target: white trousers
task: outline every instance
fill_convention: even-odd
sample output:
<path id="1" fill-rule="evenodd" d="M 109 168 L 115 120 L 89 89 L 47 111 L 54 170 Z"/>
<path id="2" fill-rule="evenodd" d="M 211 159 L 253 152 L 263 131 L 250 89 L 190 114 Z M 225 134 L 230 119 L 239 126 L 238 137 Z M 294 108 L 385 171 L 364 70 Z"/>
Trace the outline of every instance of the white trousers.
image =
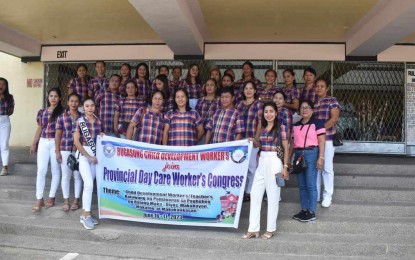
<path id="1" fill-rule="evenodd" d="M 37 169 L 36 192 L 36 199 L 42 199 L 44 191 L 47 171 L 48 169 L 49 159 L 51 163 L 51 169 L 52 177 L 50 190 L 49 197 L 54 198 L 59 185 L 60 179 L 60 168 L 59 164 L 56 159 L 55 146 L 55 138 L 40 138 L 38 146 L 37 157 Z"/>
<path id="2" fill-rule="evenodd" d="M 251 193 L 251 191 L 255 174 L 258 165 L 257 161 L 257 157 L 259 149 L 260 148 L 252 148 L 251 156 L 250 157 L 248 169 L 247 178 L 245 189 L 246 194 L 247 193 Z"/>
<path id="3" fill-rule="evenodd" d="M 259 160 L 259 164 L 255 174 L 251 192 L 249 224 L 248 232 L 258 232 L 260 229 L 260 216 L 261 208 L 264 192 L 267 191 L 267 202 L 268 206 L 267 219 L 267 227 L 266 231 L 271 232 L 275 232 L 277 225 L 277 219 L 279 207 L 279 200 L 281 188 L 276 185 L 276 174 L 282 171 L 282 163 L 275 152 L 261 152 Z"/>
<path id="4" fill-rule="evenodd" d="M 330 200 L 331 201 L 334 189 L 334 177 L 333 160 L 335 151 L 335 147 L 333 145 L 333 141 L 331 140 L 329 141 L 325 141 L 324 164 L 324 166 L 322 170 L 318 172 L 317 181 L 317 200 L 320 201 L 321 197 L 321 180 L 323 180 L 324 189 L 323 192 L 323 199 L 326 198 Z"/>
<path id="5" fill-rule="evenodd" d="M 9 141 L 10 137 L 11 127 L 9 116 L 5 115 L 1 115 L 0 118 L 0 143 L 1 157 L 3 166 L 8 166 L 9 158 Z"/>
<path id="6" fill-rule="evenodd" d="M 82 178 L 84 184 L 82 196 L 82 207 L 84 211 L 91 211 L 92 195 L 93 193 L 94 181 L 96 174 L 96 165 L 89 161 L 87 157 L 80 155 L 79 160 L 79 171 Z M 93 152 L 89 146 L 83 146 L 85 150 L 90 156 L 94 156 Z"/>
<path id="7" fill-rule="evenodd" d="M 82 188 L 82 180 L 79 171 L 73 171 L 68 167 L 67 162 L 68 158 L 71 153 L 70 151 L 61 151 L 62 161 L 61 165 L 62 173 L 62 177 L 61 184 L 63 196 L 64 200 L 69 198 L 70 188 L 70 183 L 72 175 L 73 173 L 74 179 L 74 184 L 75 198 L 80 198 L 80 196 Z"/>

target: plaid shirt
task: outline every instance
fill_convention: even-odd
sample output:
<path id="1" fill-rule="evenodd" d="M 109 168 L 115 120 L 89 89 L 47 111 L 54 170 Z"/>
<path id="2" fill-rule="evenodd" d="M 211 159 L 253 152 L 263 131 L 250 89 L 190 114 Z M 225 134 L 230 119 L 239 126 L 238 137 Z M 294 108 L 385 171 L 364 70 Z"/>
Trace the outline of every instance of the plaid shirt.
<path id="1" fill-rule="evenodd" d="M 268 133 L 267 129 L 263 129 L 262 128 L 260 137 L 261 147 L 261 151 L 265 151 L 276 152 L 278 146 L 281 146 L 281 140 L 288 140 L 288 133 L 287 129 L 285 125 L 280 125 L 280 129 L 277 137 L 275 139 L 274 137 L 274 133 Z"/>
<path id="2" fill-rule="evenodd" d="M 316 87 L 314 85 L 311 89 L 307 90 L 305 87 L 300 90 L 300 96 L 299 100 L 311 100 L 314 104 L 318 99 L 316 91 Z"/>
<path id="3" fill-rule="evenodd" d="M 47 108 L 44 109 L 40 109 L 37 114 L 37 120 L 36 120 L 38 125 L 41 126 L 42 131 L 41 132 L 41 138 L 55 138 L 56 128 L 56 124 L 57 118 L 49 123 L 49 119 L 52 114 L 53 113 L 49 113 Z"/>
<path id="4" fill-rule="evenodd" d="M 287 134 L 288 140 L 291 135 L 292 129 L 292 125 L 293 119 L 291 111 L 289 109 L 282 107 L 280 111 L 278 111 L 278 124 L 281 125 L 285 125 L 286 127 Z"/>
<path id="5" fill-rule="evenodd" d="M 173 109 L 174 105 L 174 100 L 171 96 L 168 100 L 163 102 L 162 110 L 161 108 L 163 114 L 166 114 L 169 110 Z"/>
<path id="6" fill-rule="evenodd" d="M 105 77 L 99 77 L 97 76 L 89 81 L 88 86 L 88 91 L 89 91 L 93 92 L 93 96 L 95 100 L 100 91 L 105 91 L 109 89 L 109 80 Z"/>
<path id="7" fill-rule="evenodd" d="M 154 144 L 161 144 L 162 141 L 164 121 L 162 113 L 156 113 L 151 111 L 150 108 L 146 108 L 142 107 L 137 110 L 133 117 L 131 121 L 137 123 L 137 141 L 142 142 Z M 143 116 L 143 111 L 145 113 Z"/>
<path id="8" fill-rule="evenodd" d="M 195 110 L 198 112 L 202 119 L 202 123 L 205 125 L 209 119 L 212 119 L 213 115 L 218 108 L 220 107 L 219 104 L 219 99 L 215 98 L 211 100 L 207 100 L 206 97 L 204 97 L 199 99 L 196 105 Z"/>
<path id="9" fill-rule="evenodd" d="M 245 129 L 244 138 L 251 138 L 255 137 L 255 133 L 259 124 L 261 124 L 262 114 L 263 103 L 257 100 L 256 100 L 248 106 L 241 102 L 237 105 L 236 110 L 243 116 Z"/>
<path id="10" fill-rule="evenodd" d="M 2 98 L 0 98 L 0 115 L 8 115 L 8 111 L 9 109 L 14 108 L 15 104 L 13 97 L 11 97 L 11 102 L 9 103 L 7 103 L 4 97 Z"/>
<path id="11" fill-rule="evenodd" d="M 331 109 L 337 108 L 340 109 L 340 106 L 335 97 L 327 96 L 319 100 L 317 100 L 314 105 L 314 114 L 316 118 L 316 119 L 320 119 L 324 122 L 325 122 L 330 119 L 331 114 L 330 113 Z M 335 126 L 332 127 L 326 130 L 326 140 L 333 140 L 333 137 L 336 132 L 336 130 Z"/>
<path id="12" fill-rule="evenodd" d="M 147 105 L 145 101 L 141 98 L 137 97 L 133 99 L 125 98 L 121 98 L 115 105 L 115 111 L 119 113 L 119 122 L 130 122 L 132 118 L 136 112 L 140 107 L 146 107 Z"/>
<path id="13" fill-rule="evenodd" d="M 243 91 L 243 87 L 245 82 L 244 79 L 242 79 L 238 80 L 235 84 L 235 88 L 238 89 L 241 94 Z M 255 84 L 257 90 L 260 90 L 258 89 L 262 88 L 262 84 L 261 81 L 255 78 L 253 80 Z"/>
<path id="14" fill-rule="evenodd" d="M 211 143 L 219 143 L 223 142 L 234 141 L 236 134 L 242 134 L 245 132 L 243 116 L 234 108 L 228 109 L 221 109 L 217 110 L 213 116 L 213 118 L 208 121 L 206 125 L 206 129 L 212 131 L 212 138 Z"/>
<path id="15" fill-rule="evenodd" d="M 120 84 L 119 90 L 120 94 L 122 97 L 126 97 L 127 96 L 126 89 L 126 82 L 132 79 L 133 78 L 129 77 L 125 80 L 122 80 Z"/>
<path id="16" fill-rule="evenodd" d="M 107 133 L 114 133 L 114 117 L 116 106 L 117 103 L 120 98 L 120 97 L 119 93 L 114 93 L 110 91 L 104 91 L 106 92 L 101 92 L 97 97 L 97 101 L 96 101 L 99 105 L 99 114 L 101 122 L 102 129 L 102 132 Z"/>
<path id="17" fill-rule="evenodd" d="M 94 119 L 96 120 L 92 123 L 89 122 L 85 116 L 83 116 L 83 118 L 85 122 L 88 129 L 89 133 L 94 141 L 94 142 L 96 146 L 96 140 L 97 136 L 101 134 L 101 120 L 97 117 L 94 114 Z M 80 143 L 84 146 L 88 146 L 88 145 L 84 137 L 80 127 L 80 119 L 78 119 L 76 124 L 76 129 L 75 131 L 79 133 L 80 137 Z"/>
<path id="18" fill-rule="evenodd" d="M 76 125 L 77 121 L 81 116 L 80 112 L 77 113 L 77 117 L 73 121 L 69 111 L 66 111 L 59 116 L 57 120 L 56 126 L 56 130 L 61 130 L 62 132 L 62 136 L 60 144 L 60 150 L 63 151 L 71 151 L 73 146 L 73 133 L 76 129 Z"/>
<path id="19" fill-rule="evenodd" d="M 150 81 L 148 80 L 143 81 L 137 78 L 134 78 L 136 82 L 137 86 L 137 95 L 146 96 L 144 97 L 148 97 L 150 96 L 151 86 L 152 85 Z"/>
<path id="20" fill-rule="evenodd" d="M 196 111 L 192 109 L 191 111 L 182 112 L 178 111 L 170 110 L 165 116 L 165 123 L 170 125 L 169 129 L 168 138 L 168 145 L 175 146 L 192 146 L 196 144 L 196 127 L 202 123 L 200 116 Z"/>
<path id="21" fill-rule="evenodd" d="M 285 87 L 283 90 L 286 95 L 286 98 L 285 103 L 292 104 L 295 99 L 300 100 L 300 95 L 298 89 L 294 86 L 293 86 L 289 88 Z M 297 110 L 291 110 L 292 114 L 293 113 L 297 112 Z"/>
<path id="22" fill-rule="evenodd" d="M 281 87 L 273 85 L 269 90 L 266 90 L 266 86 L 264 86 L 258 89 L 257 90 L 258 97 L 261 99 L 268 99 L 272 100 L 274 95 L 277 91 L 281 91 L 282 89 Z"/>
<path id="23" fill-rule="evenodd" d="M 73 90 L 74 93 L 76 93 L 81 96 L 81 102 L 88 97 L 88 83 L 86 82 L 82 82 L 82 80 L 78 77 L 76 78 L 72 78 L 69 82 L 67 86 L 68 88 Z"/>
<path id="24" fill-rule="evenodd" d="M 185 88 L 189 93 L 189 99 L 197 99 L 200 97 L 202 89 L 202 85 L 201 85 L 197 83 L 189 85 L 186 81 L 187 80 L 181 80 L 178 86 L 178 88 Z"/>

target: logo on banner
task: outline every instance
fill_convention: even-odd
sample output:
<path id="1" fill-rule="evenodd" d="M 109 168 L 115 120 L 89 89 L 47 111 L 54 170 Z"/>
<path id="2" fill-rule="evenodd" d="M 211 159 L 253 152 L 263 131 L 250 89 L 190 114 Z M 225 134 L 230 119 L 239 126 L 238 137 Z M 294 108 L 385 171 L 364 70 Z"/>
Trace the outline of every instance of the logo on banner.
<path id="1" fill-rule="evenodd" d="M 111 144 L 107 144 L 105 145 L 104 146 L 104 156 L 108 158 L 110 158 L 114 156 L 116 151 L 115 147 Z"/>
<path id="2" fill-rule="evenodd" d="M 233 162 L 237 163 L 241 163 L 246 160 L 246 155 L 244 151 L 243 150 L 238 148 L 231 152 L 231 158 Z"/>

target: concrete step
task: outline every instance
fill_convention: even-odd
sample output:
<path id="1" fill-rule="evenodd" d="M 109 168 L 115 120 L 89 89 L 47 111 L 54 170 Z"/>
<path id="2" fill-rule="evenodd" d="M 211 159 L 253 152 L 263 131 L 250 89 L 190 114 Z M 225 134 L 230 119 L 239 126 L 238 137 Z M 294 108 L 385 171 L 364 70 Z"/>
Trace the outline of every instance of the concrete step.
<path id="1" fill-rule="evenodd" d="M 131 251 L 131 246 L 152 248 L 160 250 L 171 250 L 177 248 L 185 251 L 195 249 L 219 254 L 226 251 L 236 253 L 242 256 L 246 253 L 279 254 L 302 255 L 341 256 L 376 256 L 385 257 L 389 256 L 404 257 L 415 253 L 414 232 L 392 233 L 384 235 L 388 230 L 387 223 L 369 226 L 377 232 L 365 232 L 361 230 L 357 233 L 342 233 L 343 229 L 332 233 L 306 232 L 310 229 L 316 230 L 325 229 L 321 221 L 307 224 L 292 220 L 280 220 L 278 234 L 273 240 L 267 241 L 256 240 L 244 241 L 239 238 L 245 232 L 242 230 L 184 227 L 177 233 L 177 227 L 171 226 L 155 225 L 109 220 L 103 220 L 95 230 L 91 231 L 84 230 L 77 221 L 68 221 L 46 218 L 35 219 L 1 216 L 2 222 L 0 226 L 0 230 L 3 235 L 12 235 L 19 239 L 23 237 L 35 237 L 39 240 L 56 241 L 66 245 L 68 240 L 76 240 L 78 245 L 84 245 L 89 244 L 102 255 L 111 256 L 116 253 L 124 257 L 132 257 L 125 252 L 137 252 L 137 248 Z M 396 231 L 407 230 L 414 227 L 402 223 L 395 226 Z M 301 232 L 297 232 L 287 226 L 288 222 L 296 225 Z M 109 242 L 111 246 L 106 245 L 107 249 L 102 249 L 98 246 L 105 241 Z M 353 230 L 368 227 L 356 223 Z M 0 245 L 6 246 L 11 242 L 0 239 Z M 331 226 L 341 226 L 341 222 L 334 222 Z M 76 252 L 89 253 L 81 249 Z M 124 253 L 118 252 L 121 248 Z M 291 231 L 285 230 L 284 226 Z M 382 229 L 381 233 L 377 228 Z M 53 249 L 57 249 L 53 244 Z M 203 232 L 203 236 L 199 235 Z"/>
<path id="2" fill-rule="evenodd" d="M 414 165 L 415 167 L 415 160 L 412 160 L 413 164 L 400 164 L 396 165 L 388 163 L 387 157 L 384 162 L 371 164 L 372 163 L 361 164 L 363 163 L 334 163 L 334 169 L 335 175 L 342 174 L 346 174 L 350 175 L 354 174 L 361 175 L 374 175 L 374 176 L 378 175 L 395 176 L 395 175 L 400 176 L 415 176 Z"/>

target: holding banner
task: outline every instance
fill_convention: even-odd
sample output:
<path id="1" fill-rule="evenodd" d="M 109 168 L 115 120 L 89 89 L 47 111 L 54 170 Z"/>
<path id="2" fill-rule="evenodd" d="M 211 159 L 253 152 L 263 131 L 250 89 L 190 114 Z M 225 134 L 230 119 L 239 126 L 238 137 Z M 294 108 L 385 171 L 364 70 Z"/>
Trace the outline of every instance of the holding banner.
<path id="1" fill-rule="evenodd" d="M 142 222 L 182 225 L 226 227 L 238 227 L 247 172 L 252 144 L 246 140 L 215 144 L 187 147 L 161 146 L 105 136 L 97 138 L 97 172 L 99 217 Z"/>

